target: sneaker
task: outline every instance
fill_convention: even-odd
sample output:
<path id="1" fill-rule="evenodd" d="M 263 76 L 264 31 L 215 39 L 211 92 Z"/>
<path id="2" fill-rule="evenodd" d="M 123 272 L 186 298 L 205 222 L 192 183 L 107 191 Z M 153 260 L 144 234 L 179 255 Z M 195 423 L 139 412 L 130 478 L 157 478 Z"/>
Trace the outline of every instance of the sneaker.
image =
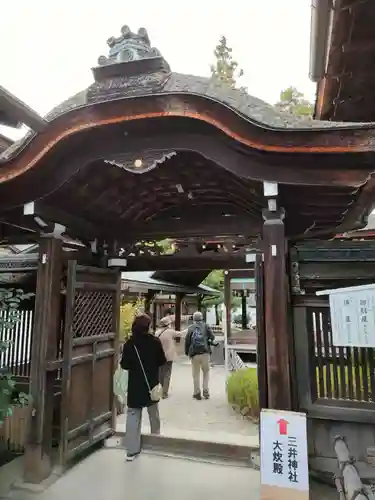
<path id="1" fill-rule="evenodd" d="M 202 393 L 197 393 L 193 395 L 193 398 L 197 400 L 201 400 L 202 399 L 201 394 Z"/>
<path id="2" fill-rule="evenodd" d="M 203 396 L 207 401 L 210 397 L 210 395 L 208 391 L 203 391 Z"/>
<path id="3" fill-rule="evenodd" d="M 139 453 L 135 454 L 129 455 L 126 455 L 126 460 L 127 462 L 131 462 L 135 460 L 139 455 Z"/>
<path id="4" fill-rule="evenodd" d="M 163 394 L 162 397 L 162 399 L 166 399 L 170 396 L 167 394 Z"/>

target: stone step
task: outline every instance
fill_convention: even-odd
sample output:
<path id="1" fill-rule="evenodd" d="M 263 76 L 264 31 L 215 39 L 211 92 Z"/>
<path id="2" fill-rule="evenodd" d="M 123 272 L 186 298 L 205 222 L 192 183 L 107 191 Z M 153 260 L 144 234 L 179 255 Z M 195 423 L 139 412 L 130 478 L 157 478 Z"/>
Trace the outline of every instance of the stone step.
<path id="1" fill-rule="evenodd" d="M 243 445 L 205 441 L 160 435 L 142 434 L 142 446 L 145 451 L 166 456 L 181 457 L 218 463 L 225 462 L 227 465 L 230 461 L 233 465 L 240 466 L 238 465 L 259 469 L 259 447 Z M 106 447 L 125 449 L 125 433 L 118 432 L 106 441 Z"/>

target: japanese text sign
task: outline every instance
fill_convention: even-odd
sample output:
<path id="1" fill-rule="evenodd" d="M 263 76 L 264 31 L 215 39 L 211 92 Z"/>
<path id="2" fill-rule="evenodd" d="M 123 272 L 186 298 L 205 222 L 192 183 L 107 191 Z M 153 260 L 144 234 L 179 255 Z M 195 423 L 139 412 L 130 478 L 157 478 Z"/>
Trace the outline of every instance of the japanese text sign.
<path id="1" fill-rule="evenodd" d="M 308 458 L 307 445 L 306 414 L 273 410 L 262 410 L 261 419 L 261 500 L 284 499 L 281 489 L 284 489 L 285 497 L 292 500 L 308 500 L 309 496 Z"/>
<path id="2" fill-rule="evenodd" d="M 375 285 L 366 285 L 362 286 L 352 287 L 317 292 L 317 295 L 329 295 L 332 335 L 332 345 L 339 346 L 375 347 Z"/>

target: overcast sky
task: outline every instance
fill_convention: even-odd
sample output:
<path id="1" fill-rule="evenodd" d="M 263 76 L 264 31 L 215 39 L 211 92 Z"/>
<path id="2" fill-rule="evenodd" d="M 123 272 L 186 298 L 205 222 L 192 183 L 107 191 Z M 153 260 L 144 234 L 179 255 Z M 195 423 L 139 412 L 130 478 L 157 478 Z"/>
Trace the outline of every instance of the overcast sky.
<path id="1" fill-rule="evenodd" d="M 1 6 L 0 53 L 0 83 L 41 114 L 45 114 L 54 106 L 91 83 L 92 79 L 90 68 L 96 65 L 98 55 L 107 55 L 108 49 L 105 41 L 112 36 L 118 36 L 122 25 L 127 24 L 135 32 L 142 26 L 147 28 L 152 44 L 160 50 L 175 72 L 209 76 L 209 66 L 213 61 L 213 50 L 221 34 L 225 35 L 236 59 L 244 71 L 243 85 L 247 86 L 249 93 L 272 103 L 276 101 L 282 88 L 294 85 L 310 99 L 314 100 L 315 86 L 308 78 L 310 23 L 310 0 L 190 0 L 186 2 L 182 0 L 147 0 L 128 2 L 121 0 L 31 0 L 5 0 Z"/>

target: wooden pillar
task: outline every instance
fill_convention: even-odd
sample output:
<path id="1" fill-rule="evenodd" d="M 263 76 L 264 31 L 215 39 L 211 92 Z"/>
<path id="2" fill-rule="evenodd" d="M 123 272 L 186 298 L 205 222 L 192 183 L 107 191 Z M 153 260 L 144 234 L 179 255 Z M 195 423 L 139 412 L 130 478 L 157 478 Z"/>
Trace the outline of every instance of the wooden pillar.
<path id="1" fill-rule="evenodd" d="M 284 211 L 276 208 L 277 183 L 268 192 L 265 185 L 265 196 L 269 198 L 268 203 L 269 209 L 264 211 L 263 239 L 264 259 L 265 334 L 266 344 L 268 407 L 273 409 L 288 410 L 292 409 L 292 400 L 290 372 L 288 305 L 286 266 L 286 245 L 284 225 Z M 268 196 L 270 191 L 274 196 Z"/>
<path id="2" fill-rule="evenodd" d="M 182 301 L 184 294 L 180 292 L 179 291 L 176 295 L 175 302 L 175 330 L 180 332 L 181 328 L 181 323 L 182 305 Z"/>
<path id="3" fill-rule="evenodd" d="M 150 314 L 151 310 L 151 305 L 155 292 L 152 290 L 148 290 L 147 295 L 146 293 L 145 301 L 144 310 L 146 314 Z"/>
<path id="4" fill-rule="evenodd" d="M 155 333 L 157 326 L 157 307 L 158 305 L 156 301 L 154 301 L 152 305 L 152 331 Z"/>
<path id="5" fill-rule="evenodd" d="M 245 290 L 243 290 L 241 296 L 241 316 L 242 330 L 246 330 L 247 328 L 247 309 L 246 294 Z"/>
<path id="6" fill-rule="evenodd" d="M 268 393 L 267 374 L 266 351 L 266 345 L 264 321 L 264 268 L 262 254 L 257 254 L 255 264 L 256 305 L 256 322 L 257 344 L 257 365 L 258 379 L 259 401 L 260 409 L 264 409 L 268 407 Z"/>
<path id="7" fill-rule="evenodd" d="M 48 477 L 52 470 L 52 428 L 53 420 L 54 388 L 56 376 L 56 371 L 46 371 L 46 364 L 57 359 L 57 350 L 60 327 L 61 313 L 61 304 L 60 285 L 62 273 L 62 241 L 53 237 L 45 237 L 40 242 L 33 331 L 31 361 L 30 391 L 32 398 L 32 412 L 28 440 L 25 450 L 24 465 L 24 478 L 26 482 L 39 483 Z"/>
<path id="8" fill-rule="evenodd" d="M 231 278 L 228 270 L 224 270 L 224 297 L 225 313 L 226 331 L 227 340 L 229 341 L 232 337 L 231 333 L 231 311 L 232 295 L 230 285 Z"/>
<path id="9" fill-rule="evenodd" d="M 200 311 L 202 310 L 202 302 L 203 296 L 200 294 L 198 294 L 197 297 L 197 310 Z"/>

